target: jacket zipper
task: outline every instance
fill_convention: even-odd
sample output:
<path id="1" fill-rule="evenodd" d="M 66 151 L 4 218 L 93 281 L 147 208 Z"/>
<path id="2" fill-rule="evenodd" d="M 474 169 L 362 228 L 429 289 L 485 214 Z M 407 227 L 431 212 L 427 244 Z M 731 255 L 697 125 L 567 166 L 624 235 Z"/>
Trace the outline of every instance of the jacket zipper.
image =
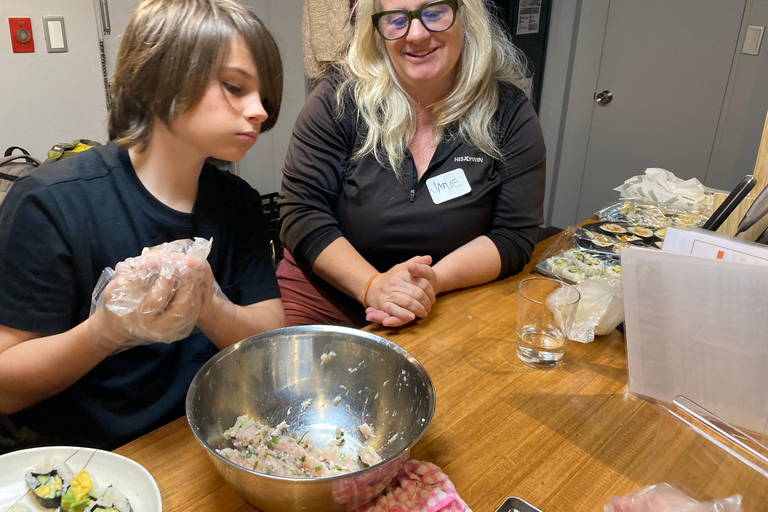
<path id="1" fill-rule="evenodd" d="M 412 203 L 414 202 L 416 189 L 418 182 L 418 175 L 417 170 L 415 166 L 415 161 L 412 161 L 411 185 L 410 196 L 410 202 Z M 408 152 L 409 157 L 411 152 Z"/>

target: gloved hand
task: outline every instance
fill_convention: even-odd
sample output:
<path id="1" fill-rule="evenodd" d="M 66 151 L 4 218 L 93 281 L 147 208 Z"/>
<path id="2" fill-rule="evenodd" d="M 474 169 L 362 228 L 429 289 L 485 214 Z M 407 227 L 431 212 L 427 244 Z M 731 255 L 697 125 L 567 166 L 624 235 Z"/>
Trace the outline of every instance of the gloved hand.
<path id="1" fill-rule="evenodd" d="M 726 498 L 700 503 L 666 482 L 640 488 L 621 498 L 614 496 L 610 498 L 610 504 L 604 506 L 604 512 L 740 512 L 742 496 L 737 494 Z"/>
<path id="2" fill-rule="evenodd" d="M 159 342 L 169 343 L 188 337 L 195 325 L 203 308 L 211 309 L 216 284 L 207 258 L 212 241 L 197 239 L 176 241 L 145 249 L 140 256 L 120 262 L 114 271 L 106 269 L 94 291 L 87 338 L 99 349 L 111 353 L 139 345 Z"/>

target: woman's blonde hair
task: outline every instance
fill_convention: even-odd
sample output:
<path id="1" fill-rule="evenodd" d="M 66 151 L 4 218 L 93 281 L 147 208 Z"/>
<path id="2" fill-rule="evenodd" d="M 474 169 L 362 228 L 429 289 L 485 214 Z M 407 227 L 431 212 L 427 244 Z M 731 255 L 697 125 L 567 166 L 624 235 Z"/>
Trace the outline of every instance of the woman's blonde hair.
<path id="1" fill-rule="evenodd" d="M 278 48 L 270 33 L 257 16 L 240 4 L 232 0 L 145 0 L 137 8 L 124 34 L 118 54 L 111 93 L 113 101 L 109 114 L 109 138 L 125 148 L 136 147 L 143 151 L 149 141 L 154 120 L 158 120 L 169 126 L 174 119 L 196 105 L 228 57 L 229 41 L 234 37 L 241 37 L 253 56 L 258 73 L 262 103 L 269 117 L 261 126 L 261 133 L 275 126 L 280 109 L 282 90 L 282 66 Z"/>
<path id="2" fill-rule="evenodd" d="M 485 0 L 462 0 L 457 13 L 456 27 L 464 30 L 464 45 L 457 66 L 454 85 L 450 93 L 432 107 L 436 144 L 448 129 L 451 135 L 470 142 L 481 151 L 494 158 L 502 159 L 498 141 L 493 129 L 492 120 L 499 104 L 498 83 L 510 83 L 530 95 L 530 79 L 522 52 L 515 47 Z M 372 152 L 381 165 L 392 169 L 402 180 L 405 148 L 415 134 L 416 122 L 413 101 L 399 83 L 382 39 L 371 22 L 371 15 L 381 9 L 380 0 L 359 0 L 356 9 L 356 23 L 347 56 L 335 64 L 344 79 L 337 91 L 339 115 L 343 114 L 345 96 L 351 90 L 357 107 L 359 121 L 367 128 L 361 145 L 352 157 L 357 159 Z"/>

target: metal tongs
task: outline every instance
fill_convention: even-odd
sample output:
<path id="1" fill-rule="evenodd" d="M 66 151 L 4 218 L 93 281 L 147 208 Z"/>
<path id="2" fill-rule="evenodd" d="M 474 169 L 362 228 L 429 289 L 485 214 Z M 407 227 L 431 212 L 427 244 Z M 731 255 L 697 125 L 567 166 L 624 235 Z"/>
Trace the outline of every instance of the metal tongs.
<path id="1" fill-rule="evenodd" d="M 701 229 L 716 231 L 753 188 L 757 182 L 752 175 L 746 175 L 726 198 L 705 223 Z"/>
<path id="2" fill-rule="evenodd" d="M 751 206 L 739 224 L 737 230 L 737 235 L 749 229 L 753 226 L 768 213 L 768 187 L 765 187 L 760 193 Z M 764 244 L 768 242 L 768 227 L 755 241 L 758 243 Z"/>

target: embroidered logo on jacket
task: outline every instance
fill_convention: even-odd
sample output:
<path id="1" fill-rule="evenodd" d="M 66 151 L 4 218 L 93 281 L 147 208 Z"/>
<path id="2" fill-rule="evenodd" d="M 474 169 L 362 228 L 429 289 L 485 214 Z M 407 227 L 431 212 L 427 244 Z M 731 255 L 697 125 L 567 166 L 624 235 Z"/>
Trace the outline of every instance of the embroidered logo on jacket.
<path id="1" fill-rule="evenodd" d="M 464 162 L 483 163 L 483 157 L 463 156 L 458 156 L 454 158 L 455 163 L 456 162 Z"/>

